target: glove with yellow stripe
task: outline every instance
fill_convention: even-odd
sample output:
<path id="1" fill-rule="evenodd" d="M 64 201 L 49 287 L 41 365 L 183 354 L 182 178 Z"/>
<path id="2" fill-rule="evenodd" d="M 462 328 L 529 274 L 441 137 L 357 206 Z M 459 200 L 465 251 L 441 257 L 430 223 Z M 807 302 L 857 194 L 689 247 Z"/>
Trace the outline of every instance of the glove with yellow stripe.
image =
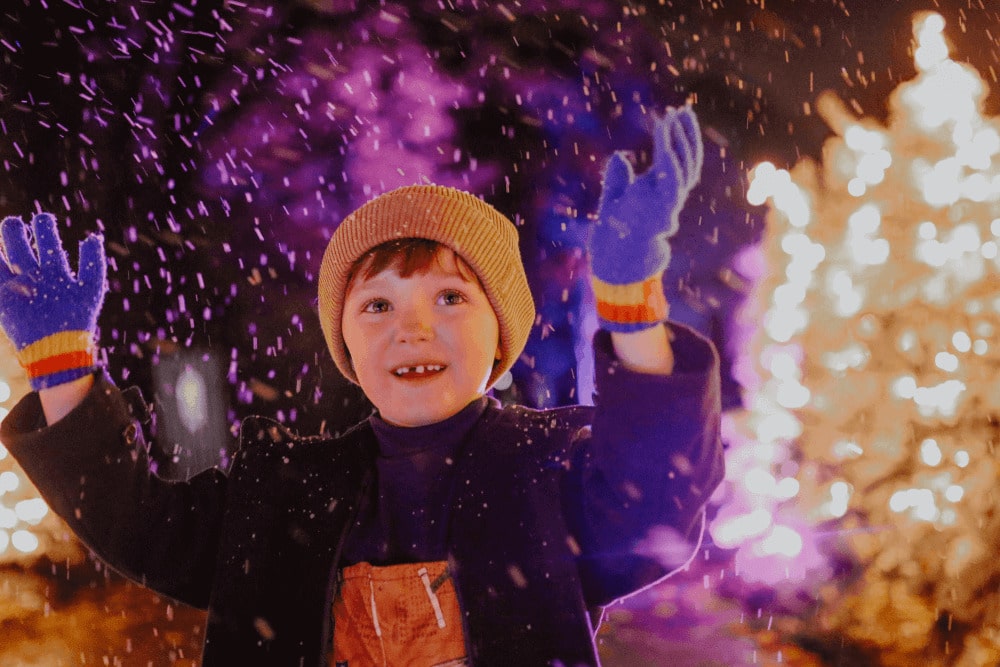
<path id="1" fill-rule="evenodd" d="M 0 236 L 5 257 L 0 257 L 0 326 L 15 345 L 19 362 L 25 368 L 32 388 L 36 391 L 71 381 L 91 373 L 97 368 L 95 361 L 97 320 L 106 290 L 106 267 L 103 237 L 93 234 L 79 244 L 79 274 L 72 273 L 52 215 L 44 213 L 33 216 L 32 227 L 37 254 L 29 241 L 27 226 L 17 217 L 7 217 L 0 224 Z"/>
<path id="2" fill-rule="evenodd" d="M 654 131 L 654 147 L 652 167 L 637 178 L 624 153 L 616 152 L 606 163 L 597 220 L 589 241 L 592 280 L 600 326 L 608 331 L 631 332 L 653 327 L 667 319 L 669 308 L 663 292 L 662 277 L 671 257 L 670 239 L 678 230 L 678 215 L 690 191 L 698 181 L 703 163 L 703 147 L 698 122 L 690 105 L 678 108 L 668 108 L 665 116 L 656 120 Z"/>

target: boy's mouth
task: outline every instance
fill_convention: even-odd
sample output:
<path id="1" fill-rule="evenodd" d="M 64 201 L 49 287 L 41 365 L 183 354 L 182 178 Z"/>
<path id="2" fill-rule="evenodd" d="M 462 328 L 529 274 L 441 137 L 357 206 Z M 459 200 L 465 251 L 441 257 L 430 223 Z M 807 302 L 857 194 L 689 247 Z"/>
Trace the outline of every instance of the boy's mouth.
<path id="1" fill-rule="evenodd" d="M 417 379 L 431 377 L 443 371 L 447 367 L 442 364 L 420 364 L 422 365 L 404 366 L 396 368 L 391 372 L 397 377 L 407 379 Z"/>

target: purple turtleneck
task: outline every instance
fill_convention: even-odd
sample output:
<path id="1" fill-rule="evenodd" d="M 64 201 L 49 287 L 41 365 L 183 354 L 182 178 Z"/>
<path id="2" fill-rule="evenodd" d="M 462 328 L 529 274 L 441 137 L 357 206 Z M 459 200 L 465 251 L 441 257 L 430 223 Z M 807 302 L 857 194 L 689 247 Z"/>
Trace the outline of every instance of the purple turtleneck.
<path id="1" fill-rule="evenodd" d="M 466 443 L 466 437 L 492 401 L 485 396 L 475 400 L 456 414 L 442 421 L 419 427 L 401 427 L 390 424 L 375 413 L 369 419 L 379 445 L 374 484 L 362 504 L 344 548 L 344 565 L 366 562 L 379 566 L 413 562 L 428 562 L 446 559 L 447 506 L 451 495 L 455 459 Z"/>

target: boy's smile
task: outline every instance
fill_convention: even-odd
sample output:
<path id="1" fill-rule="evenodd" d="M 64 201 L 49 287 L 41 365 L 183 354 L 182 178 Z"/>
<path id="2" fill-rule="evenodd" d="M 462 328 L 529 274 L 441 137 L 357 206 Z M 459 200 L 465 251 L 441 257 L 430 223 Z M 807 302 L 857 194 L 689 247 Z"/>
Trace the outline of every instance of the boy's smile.
<path id="1" fill-rule="evenodd" d="M 443 364 L 420 364 L 412 366 L 405 365 L 393 371 L 396 376 L 408 380 L 414 380 L 431 377 L 444 370 L 447 366 Z"/>
<path id="2" fill-rule="evenodd" d="M 386 421 L 401 426 L 421 426 L 447 419 L 483 394 L 499 349 L 499 324 L 488 298 L 475 278 L 467 280 L 459 270 L 453 252 L 443 248 L 426 269 L 403 278 L 394 266 L 368 278 L 359 276 L 346 292 L 342 324 L 344 340 L 361 387 Z"/>

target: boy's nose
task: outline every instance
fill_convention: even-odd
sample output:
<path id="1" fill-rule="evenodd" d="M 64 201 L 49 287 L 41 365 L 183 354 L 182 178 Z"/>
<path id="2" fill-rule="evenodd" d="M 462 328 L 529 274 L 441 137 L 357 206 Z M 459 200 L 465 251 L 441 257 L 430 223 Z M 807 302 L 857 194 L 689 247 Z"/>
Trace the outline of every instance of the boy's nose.
<path id="1" fill-rule="evenodd" d="M 418 308 L 412 307 L 405 310 L 401 319 L 397 337 L 400 342 L 410 342 L 431 340 L 434 336 L 430 315 Z"/>

